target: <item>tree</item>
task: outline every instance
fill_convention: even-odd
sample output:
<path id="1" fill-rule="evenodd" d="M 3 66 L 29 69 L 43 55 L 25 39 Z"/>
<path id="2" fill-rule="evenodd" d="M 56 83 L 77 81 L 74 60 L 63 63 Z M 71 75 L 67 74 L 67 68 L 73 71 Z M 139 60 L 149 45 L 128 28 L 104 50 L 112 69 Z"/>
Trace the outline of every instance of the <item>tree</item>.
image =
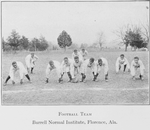
<path id="1" fill-rule="evenodd" d="M 23 49 L 28 50 L 29 46 L 29 42 L 28 38 L 25 37 L 25 36 L 22 36 L 21 40 L 20 38 L 20 45 Z"/>
<path id="2" fill-rule="evenodd" d="M 30 49 L 36 51 L 37 51 L 37 47 L 39 43 L 40 45 L 40 43 L 39 39 L 35 38 L 34 37 L 31 41 L 30 45 Z"/>
<path id="3" fill-rule="evenodd" d="M 38 46 L 38 50 L 42 51 L 47 49 L 49 45 L 47 39 L 46 41 L 45 37 L 41 36 L 39 40 L 40 41 L 40 45 Z"/>
<path id="4" fill-rule="evenodd" d="M 5 45 L 6 43 L 3 37 L 2 40 L 2 50 L 5 51 Z"/>
<path id="5" fill-rule="evenodd" d="M 14 30 L 12 30 L 11 34 L 8 38 L 7 41 L 8 39 L 8 44 L 10 45 L 12 49 L 16 51 L 18 47 L 20 44 L 20 35 Z"/>
<path id="6" fill-rule="evenodd" d="M 129 44 L 129 41 L 127 35 L 126 35 L 129 31 L 129 24 L 128 24 L 124 26 L 119 28 L 119 29 L 114 32 L 118 37 L 121 41 L 120 43 L 124 45 L 125 45 L 125 51 L 127 51 L 127 48 Z"/>
<path id="7" fill-rule="evenodd" d="M 142 29 L 141 33 L 143 37 L 144 45 L 144 47 L 148 47 L 147 46 L 149 42 L 149 24 L 143 25 L 142 23 Z"/>
<path id="8" fill-rule="evenodd" d="M 143 46 L 143 39 L 141 35 L 141 28 L 137 26 L 134 26 L 132 29 L 131 27 L 129 31 L 126 31 L 125 40 L 128 44 L 130 44 L 131 47 L 134 47 L 135 51 L 137 47 L 138 48 L 144 47 Z"/>
<path id="9" fill-rule="evenodd" d="M 43 51 L 47 49 L 49 45 L 48 44 L 47 39 L 46 41 L 45 37 L 41 36 L 38 40 L 38 38 L 33 38 L 31 41 L 30 45 L 30 49 L 36 51 Z"/>
<path id="10" fill-rule="evenodd" d="M 66 47 L 67 47 L 71 46 L 72 42 L 72 40 L 70 36 L 71 35 L 68 35 L 66 31 L 62 31 L 62 32 L 57 39 L 59 47 L 61 48 L 65 48 L 64 49 L 66 52 Z"/>

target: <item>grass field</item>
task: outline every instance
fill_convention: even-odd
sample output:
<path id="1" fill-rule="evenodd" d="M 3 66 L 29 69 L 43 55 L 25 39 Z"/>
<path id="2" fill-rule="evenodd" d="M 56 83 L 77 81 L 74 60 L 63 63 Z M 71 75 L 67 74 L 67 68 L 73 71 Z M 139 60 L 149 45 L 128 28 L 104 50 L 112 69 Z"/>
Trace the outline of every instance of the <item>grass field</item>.
<path id="1" fill-rule="evenodd" d="M 11 84 L 11 81 L 9 81 L 7 86 L 2 86 L 2 104 L 5 105 L 63 105 L 76 105 L 109 104 L 149 104 L 149 95 L 148 76 L 149 72 L 148 71 L 148 52 L 94 52 L 89 52 L 89 57 L 95 57 L 95 59 L 100 57 L 104 57 L 108 60 L 109 66 L 109 81 L 105 83 L 103 72 L 100 74 L 98 82 L 92 82 L 92 75 L 89 69 L 88 71 L 87 78 L 87 83 L 76 83 L 78 84 L 71 83 L 67 83 L 68 78 L 65 74 L 64 79 L 64 84 L 58 84 L 57 81 L 58 80 L 55 71 L 50 75 L 50 82 L 47 84 L 45 84 L 45 70 L 49 60 L 56 60 L 61 61 L 66 56 L 71 57 L 71 51 L 67 51 L 65 54 L 63 51 L 55 51 L 51 52 L 38 52 L 34 53 L 40 58 L 37 62 L 34 70 L 34 74 L 30 75 L 33 83 L 29 84 L 27 80 L 24 76 L 24 82 L 22 86 L 19 83 L 18 73 L 15 82 L 17 83 L 14 85 Z M 118 74 L 115 73 L 115 64 L 117 57 L 122 53 L 124 53 L 130 63 L 134 56 L 139 56 L 142 60 L 146 68 L 144 77 L 144 81 L 138 80 L 134 81 L 131 79 L 131 75 L 127 72 L 124 74 L 121 72 Z M 2 61 L 2 75 L 3 83 L 6 78 L 8 74 L 10 66 L 13 61 L 21 61 L 25 64 L 25 60 L 24 62 L 25 57 L 29 52 L 21 52 L 17 54 L 3 54 Z"/>

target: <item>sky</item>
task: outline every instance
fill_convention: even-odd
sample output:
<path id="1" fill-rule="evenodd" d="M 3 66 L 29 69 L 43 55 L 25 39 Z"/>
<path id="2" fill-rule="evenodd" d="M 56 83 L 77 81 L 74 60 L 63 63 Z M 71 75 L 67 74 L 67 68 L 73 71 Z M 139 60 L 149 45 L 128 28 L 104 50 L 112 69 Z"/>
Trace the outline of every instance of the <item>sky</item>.
<path id="1" fill-rule="evenodd" d="M 146 9 L 146 6 L 149 7 L 149 3 L 147 1 L 143 2 L 2 2 L 2 36 L 5 40 L 11 34 L 12 30 L 16 30 L 21 36 L 24 35 L 30 40 L 35 37 L 38 38 L 43 35 L 46 39 L 54 44 L 57 44 L 57 38 L 62 31 L 64 30 L 71 36 L 73 43 L 79 44 L 84 43 L 91 44 L 97 42 L 99 33 L 102 32 L 104 33 L 104 41 L 107 46 L 112 46 L 116 44 L 114 42 L 117 38 L 113 32 L 119 28 L 127 24 L 140 24 L 138 23 L 146 24 L 148 23 L 149 9 Z"/>

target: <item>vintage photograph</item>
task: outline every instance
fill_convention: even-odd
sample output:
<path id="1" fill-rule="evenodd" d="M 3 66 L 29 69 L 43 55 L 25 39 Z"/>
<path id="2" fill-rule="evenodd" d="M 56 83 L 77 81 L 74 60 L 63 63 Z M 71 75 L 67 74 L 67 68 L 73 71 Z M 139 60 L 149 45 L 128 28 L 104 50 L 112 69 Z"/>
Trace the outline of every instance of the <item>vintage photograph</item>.
<path id="1" fill-rule="evenodd" d="M 2 36 L 1 53 L 2 57 L 1 66 L 2 74 L 1 91 L 1 103 L 5 106 L 42 106 L 65 105 L 149 105 L 149 35 L 149 1 L 119 2 L 64 2 L 33 2 L 2 2 L 1 28 Z"/>

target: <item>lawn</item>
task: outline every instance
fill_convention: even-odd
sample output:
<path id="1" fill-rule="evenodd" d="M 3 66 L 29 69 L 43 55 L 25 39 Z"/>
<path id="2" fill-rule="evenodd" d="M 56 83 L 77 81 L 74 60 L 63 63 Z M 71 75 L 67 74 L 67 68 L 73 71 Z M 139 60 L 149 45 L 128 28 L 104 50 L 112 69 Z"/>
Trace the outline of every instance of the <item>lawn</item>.
<path id="1" fill-rule="evenodd" d="M 18 73 L 15 82 L 17 83 L 14 85 L 11 84 L 11 81 L 9 81 L 7 86 L 2 86 L 2 104 L 5 105 L 93 105 L 91 104 L 97 105 L 101 105 L 108 104 L 112 105 L 119 104 L 119 105 L 124 104 L 131 104 L 135 105 L 140 104 L 149 104 L 149 95 L 148 76 L 149 72 L 148 71 L 148 52 L 110 52 L 112 51 L 105 52 L 101 52 L 97 51 L 89 52 L 89 58 L 93 56 L 96 60 L 101 57 L 105 57 L 108 61 L 109 65 L 109 81 L 105 83 L 103 72 L 103 70 L 99 78 L 98 82 L 93 82 L 92 79 L 93 78 L 90 69 L 88 71 L 86 83 L 67 83 L 68 78 L 65 74 L 63 84 L 60 84 L 56 81 L 58 80 L 55 71 L 51 73 L 50 78 L 50 82 L 47 84 L 45 84 L 45 70 L 49 60 L 57 60 L 61 62 L 64 57 L 67 56 L 71 58 L 71 51 L 64 52 L 62 51 L 54 51 L 50 52 L 38 52 L 34 53 L 40 58 L 36 63 L 36 66 L 34 70 L 34 74 L 30 75 L 33 83 L 29 84 L 27 80 L 24 76 L 24 81 L 23 85 L 19 85 L 19 80 Z M 124 54 L 131 64 L 131 62 L 134 56 L 139 56 L 143 62 L 146 68 L 144 76 L 144 81 L 139 80 L 133 81 L 131 77 L 130 73 L 126 72 L 124 75 L 121 71 L 118 75 L 115 72 L 115 63 L 118 56 L 123 53 Z M 30 52 L 20 52 L 16 54 L 8 54 L 4 53 L 2 57 L 2 77 L 3 83 L 6 78 L 8 74 L 10 66 L 13 61 L 21 61 L 25 66 L 25 56 Z"/>

